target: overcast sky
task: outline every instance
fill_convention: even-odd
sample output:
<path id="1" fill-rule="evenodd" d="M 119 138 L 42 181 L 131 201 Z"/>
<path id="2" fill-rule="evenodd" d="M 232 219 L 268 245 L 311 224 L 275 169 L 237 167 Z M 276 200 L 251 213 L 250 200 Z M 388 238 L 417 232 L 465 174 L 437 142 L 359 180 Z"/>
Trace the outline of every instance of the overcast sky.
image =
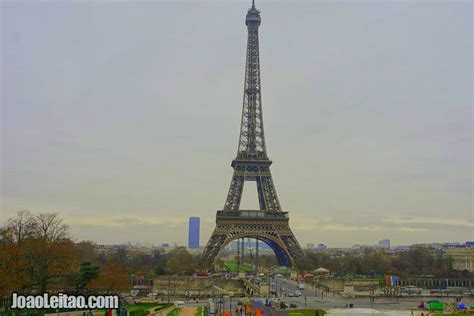
<path id="1" fill-rule="evenodd" d="M 205 244 L 214 226 L 215 210 L 222 209 L 232 174 L 231 161 L 236 155 L 241 112 L 246 44 L 245 15 L 250 1 L 102 1 L 1 1 L 2 121 L 1 224 L 18 210 L 59 212 L 69 225 L 76 240 L 93 240 L 99 243 L 148 242 L 187 242 L 187 217 L 201 216 L 201 244 Z M 474 240 L 473 190 L 472 3 L 468 1 L 256 1 L 261 13 L 260 42 L 264 118 L 268 154 L 273 161 L 272 173 L 282 207 L 290 212 L 290 224 L 302 246 L 309 242 L 340 246 L 375 243 L 382 238 L 390 238 L 393 244 Z M 243 209 L 258 206 L 254 183 L 245 186 Z"/>

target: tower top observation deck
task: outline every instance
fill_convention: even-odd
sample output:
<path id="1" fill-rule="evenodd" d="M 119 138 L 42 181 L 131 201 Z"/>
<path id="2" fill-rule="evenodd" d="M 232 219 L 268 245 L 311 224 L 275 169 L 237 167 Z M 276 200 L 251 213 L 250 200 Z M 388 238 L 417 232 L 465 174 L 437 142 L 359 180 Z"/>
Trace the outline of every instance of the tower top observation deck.
<path id="1" fill-rule="evenodd" d="M 255 0 L 252 1 L 252 6 L 248 11 L 246 17 L 246 25 L 249 27 L 257 27 L 259 26 L 261 22 L 260 11 L 256 9 L 255 4 Z"/>

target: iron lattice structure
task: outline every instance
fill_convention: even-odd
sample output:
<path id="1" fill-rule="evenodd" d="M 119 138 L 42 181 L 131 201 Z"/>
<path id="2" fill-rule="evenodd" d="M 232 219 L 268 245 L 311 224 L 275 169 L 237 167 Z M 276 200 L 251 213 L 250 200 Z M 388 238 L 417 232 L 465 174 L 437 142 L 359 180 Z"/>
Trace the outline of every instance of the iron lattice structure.
<path id="1" fill-rule="evenodd" d="M 211 268 L 219 252 L 229 243 L 240 238 L 255 238 L 268 244 L 275 252 L 279 265 L 286 266 L 293 266 L 297 260 L 305 255 L 289 226 L 288 212 L 282 211 L 274 185 L 270 170 L 271 161 L 267 156 L 264 133 L 261 93 L 261 84 L 259 50 L 259 35 L 258 31 L 261 21 L 260 13 L 253 2 L 246 16 L 246 22 L 248 33 L 242 115 L 237 155 L 231 165 L 234 170 L 230 186 L 223 210 L 217 211 L 216 220 L 216 227 L 210 238 L 202 255 L 201 262 L 203 267 Z M 240 204 L 245 181 L 256 181 L 259 205 L 259 210 L 240 210 Z"/>

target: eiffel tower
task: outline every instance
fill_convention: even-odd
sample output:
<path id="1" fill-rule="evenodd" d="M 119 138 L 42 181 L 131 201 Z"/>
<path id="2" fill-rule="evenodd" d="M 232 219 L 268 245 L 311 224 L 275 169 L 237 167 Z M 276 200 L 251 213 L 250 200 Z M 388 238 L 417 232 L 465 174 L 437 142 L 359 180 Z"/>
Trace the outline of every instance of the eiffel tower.
<path id="1" fill-rule="evenodd" d="M 252 0 L 252 7 L 247 11 L 246 20 L 248 35 L 242 116 L 237 157 L 232 161 L 231 165 L 234 170 L 230 186 L 223 210 L 216 211 L 216 226 L 201 257 L 201 266 L 209 269 L 213 267 L 214 261 L 221 250 L 232 241 L 244 238 L 254 238 L 269 245 L 275 253 L 279 265 L 289 267 L 295 265 L 296 261 L 305 255 L 289 226 L 288 212 L 282 211 L 270 172 L 270 166 L 272 162 L 267 155 L 264 134 L 262 108 L 258 30 L 261 22 L 260 12 L 256 9 L 254 0 Z M 256 181 L 259 206 L 259 210 L 240 210 L 240 204 L 245 181 Z"/>

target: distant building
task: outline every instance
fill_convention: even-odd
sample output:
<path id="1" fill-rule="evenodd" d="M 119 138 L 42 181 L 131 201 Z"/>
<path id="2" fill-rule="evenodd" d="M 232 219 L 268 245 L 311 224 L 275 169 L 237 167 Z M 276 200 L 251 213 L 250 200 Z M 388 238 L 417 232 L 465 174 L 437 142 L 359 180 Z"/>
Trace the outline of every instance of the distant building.
<path id="1" fill-rule="evenodd" d="M 383 239 L 378 242 L 378 246 L 381 248 L 388 249 L 390 249 L 390 239 Z"/>
<path id="2" fill-rule="evenodd" d="M 188 241 L 188 248 L 194 249 L 199 248 L 200 238 L 200 218 L 198 217 L 190 217 L 189 220 Z"/>
<path id="3" fill-rule="evenodd" d="M 311 250 L 315 248 L 315 247 L 314 243 L 307 243 L 306 249 L 307 247 L 307 249 L 311 249 Z"/>
<path id="4" fill-rule="evenodd" d="M 452 268 L 455 270 L 462 271 L 466 270 L 470 272 L 474 272 L 474 248 L 450 248 L 446 250 L 446 255 L 452 257 Z"/>
<path id="5" fill-rule="evenodd" d="M 145 275 L 144 273 L 139 272 L 129 277 L 129 283 L 135 291 L 136 290 L 149 290 L 147 291 L 153 290 L 153 287 L 154 281 L 153 277 Z"/>
<path id="6" fill-rule="evenodd" d="M 397 245 L 399 246 L 395 246 L 395 251 L 401 252 L 403 251 L 407 251 L 411 249 L 411 246 L 407 245 Z"/>
<path id="7" fill-rule="evenodd" d="M 317 249 L 319 250 L 323 250 L 327 249 L 327 245 L 322 243 L 320 244 L 318 244 Z"/>
<path id="8" fill-rule="evenodd" d="M 161 246 L 161 248 L 169 248 L 169 243 L 162 243 Z"/>

